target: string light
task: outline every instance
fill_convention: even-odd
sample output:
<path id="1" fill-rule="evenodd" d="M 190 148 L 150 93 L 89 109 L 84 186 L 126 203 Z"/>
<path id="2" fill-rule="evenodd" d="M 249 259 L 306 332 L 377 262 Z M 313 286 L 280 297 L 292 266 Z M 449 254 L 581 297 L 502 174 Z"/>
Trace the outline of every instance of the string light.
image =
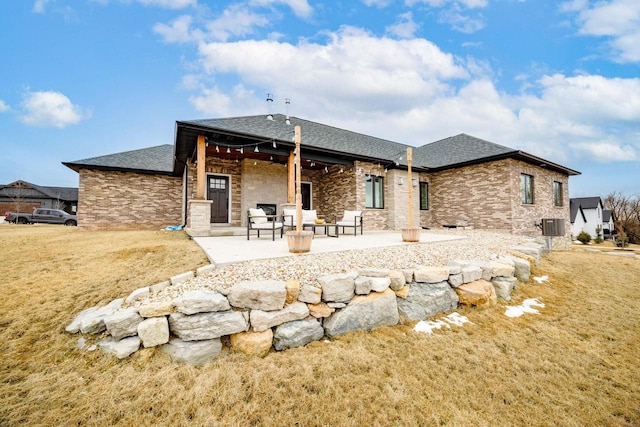
<path id="1" fill-rule="evenodd" d="M 259 149 L 257 143 L 254 150 L 255 153 L 259 153 Z"/>
<path id="2" fill-rule="evenodd" d="M 219 153 L 219 146 L 216 144 L 215 148 L 217 153 Z"/>
<path id="3" fill-rule="evenodd" d="M 226 153 L 229 154 L 231 153 L 230 147 L 227 147 Z"/>

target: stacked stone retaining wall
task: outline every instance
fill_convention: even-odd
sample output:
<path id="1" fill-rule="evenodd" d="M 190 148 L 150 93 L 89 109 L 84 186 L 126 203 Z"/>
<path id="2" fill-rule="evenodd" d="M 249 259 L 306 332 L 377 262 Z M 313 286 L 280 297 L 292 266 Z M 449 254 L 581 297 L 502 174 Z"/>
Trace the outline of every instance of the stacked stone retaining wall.
<path id="1" fill-rule="evenodd" d="M 168 281 L 138 289 L 125 298 L 118 299 L 103 307 L 92 307 L 80 313 L 66 329 L 68 333 L 99 334 L 107 333 L 106 338 L 98 339 L 95 346 L 106 353 L 123 359 L 141 348 L 158 347 L 175 361 L 198 365 L 206 363 L 220 354 L 227 337 L 232 350 L 263 357 L 273 350 L 279 351 L 302 346 L 325 337 L 330 338 L 352 331 L 369 330 L 379 327 L 420 320 L 464 305 L 484 308 L 496 305 L 498 297 L 508 301 L 518 282 L 528 282 L 532 263 L 537 263 L 544 248 L 538 244 L 513 248 L 513 254 L 489 260 L 452 260 L 445 266 L 420 266 L 398 270 L 368 268 L 320 276 L 315 284 L 276 280 L 241 281 L 228 288 L 217 290 L 193 290 L 178 292 L 172 299 L 158 298 L 161 291 L 191 279 L 196 275 L 203 276 L 216 266 L 209 266 L 173 277 Z M 83 337 L 78 341 L 81 348 L 91 347 Z"/>

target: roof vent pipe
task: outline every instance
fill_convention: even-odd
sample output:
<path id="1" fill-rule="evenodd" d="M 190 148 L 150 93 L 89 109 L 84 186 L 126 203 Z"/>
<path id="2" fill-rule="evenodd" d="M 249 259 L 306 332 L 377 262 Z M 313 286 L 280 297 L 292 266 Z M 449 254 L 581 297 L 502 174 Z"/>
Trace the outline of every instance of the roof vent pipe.
<path id="1" fill-rule="evenodd" d="M 291 122 L 289 116 L 289 111 L 290 99 L 288 98 L 285 99 L 286 109 L 286 118 L 285 122 L 287 125 L 291 125 Z"/>
<path id="2" fill-rule="evenodd" d="M 266 98 L 267 106 L 267 120 L 273 120 L 273 116 L 271 112 L 271 106 L 274 100 L 273 98 L 273 94 L 269 93 L 268 93 Z"/>

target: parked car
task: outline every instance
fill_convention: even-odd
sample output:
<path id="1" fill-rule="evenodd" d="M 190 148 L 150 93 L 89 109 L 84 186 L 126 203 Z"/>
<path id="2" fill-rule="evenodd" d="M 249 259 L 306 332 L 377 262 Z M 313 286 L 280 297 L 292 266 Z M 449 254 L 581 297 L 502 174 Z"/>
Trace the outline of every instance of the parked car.
<path id="1" fill-rule="evenodd" d="M 59 209 L 36 208 L 32 213 L 23 213 L 7 212 L 5 215 L 5 221 L 13 223 L 24 224 L 42 223 L 55 224 L 63 224 L 67 226 L 77 226 L 77 217 Z"/>

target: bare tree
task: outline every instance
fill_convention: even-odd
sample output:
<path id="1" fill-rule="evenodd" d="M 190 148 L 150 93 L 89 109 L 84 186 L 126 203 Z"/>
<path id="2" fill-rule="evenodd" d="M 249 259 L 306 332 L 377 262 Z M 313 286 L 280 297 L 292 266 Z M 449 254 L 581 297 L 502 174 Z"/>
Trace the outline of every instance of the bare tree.
<path id="1" fill-rule="evenodd" d="M 618 192 L 613 192 L 605 198 L 604 203 L 607 208 L 611 209 L 615 218 L 615 226 L 618 231 L 626 235 L 630 243 L 640 243 L 640 195 L 630 196 L 626 196 Z"/>

